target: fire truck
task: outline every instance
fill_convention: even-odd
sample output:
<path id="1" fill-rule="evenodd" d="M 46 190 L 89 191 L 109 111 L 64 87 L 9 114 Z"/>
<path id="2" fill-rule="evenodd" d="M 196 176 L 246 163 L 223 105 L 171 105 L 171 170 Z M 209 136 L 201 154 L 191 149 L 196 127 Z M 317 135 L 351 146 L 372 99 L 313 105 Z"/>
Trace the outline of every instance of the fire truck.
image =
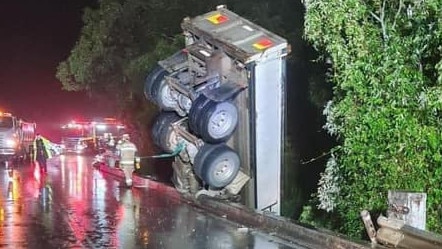
<path id="1" fill-rule="evenodd" d="M 10 161 L 19 160 L 24 160 L 29 159 L 32 151 L 32 145 L 35 135 L 36 128 L 36 124 L 31 122 L 27 122 L 9 113 L 0 112 L 0 160 L 2 163 Z"/>
<path id="2" fill-rule="evenodd" d="M 72 121 L 62 126 L 62 137 L 61 139 L 62 153 L 88 154 L 92 154 L 107 143 L 112 140 L 118 140 L 121 135 L 123 134 L 125 126 L 113 118 L 106 118 L 98 121 Z"/>

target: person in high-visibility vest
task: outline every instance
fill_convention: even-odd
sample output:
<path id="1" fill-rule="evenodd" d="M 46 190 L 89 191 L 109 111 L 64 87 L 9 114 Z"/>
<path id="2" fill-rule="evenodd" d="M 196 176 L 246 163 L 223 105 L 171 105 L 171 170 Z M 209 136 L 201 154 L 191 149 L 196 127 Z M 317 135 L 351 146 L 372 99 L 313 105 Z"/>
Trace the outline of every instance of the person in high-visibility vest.
<path id="1" fill-rule="evenodd" d="M 119 160 L 120 168 L 123 170 L 125 178 L 125 182 L 127 187 L 131 187 L 133 182 L 132 177 L 133 172 L 135 168 L 135 161 L 136 157 L 137 149 L 136 145 L 130 141 L 130 138 L 128 134 L 124 134 L 121 139 L 118 143 L 116 147 L 120 157 L 120 162 Z"/>
<path id="2" fill-rule="evenodd" d="M 52 144 L 48 139 L 44 138 L 41 134 L 37 133 L 33 143 L 33 158 L 34 162 L 37 162 L 39 166 L 41 171 L 46 172 L 47 172 L 47 159 L 51 158 L 52 154 L 50 150 Z"/>

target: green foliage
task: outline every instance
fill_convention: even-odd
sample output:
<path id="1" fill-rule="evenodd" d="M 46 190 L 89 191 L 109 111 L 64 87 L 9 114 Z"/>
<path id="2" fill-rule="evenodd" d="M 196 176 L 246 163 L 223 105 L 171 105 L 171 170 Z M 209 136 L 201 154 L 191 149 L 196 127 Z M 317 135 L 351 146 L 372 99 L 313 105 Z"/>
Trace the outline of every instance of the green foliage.
<path id="1" fill-rule="evenodd" d="M 182 35 L 178 35 L 169 39 L 159 39 L 155 45 L 154 49 L 150 53 L 146 53 L 132 59 L 128 64 L 124 73 L 131 79 L 134 84 L 132 90 L 134 92 L 143 92 L 143 84 L 139 82 L 143 82 L 146 75 L 147 69 L 151 69 L 155 66 L 157 62 L 169 56 L 181 48 L 182 48 L 184 43 Z"/>
<path id="2" fill-rule="evenodd" d="M 442 4 L 439 0 L 419 1 L 372 1 L 340 0 L 328 1 L 311 0 L 304 2 L 307 8 L 305 31 L 306 37 L 325 58 L 330 58 L 333 64 L 331 82 L 335 94 L 326 111 L 327 121 L 325 127 L 341 142 L 336 154 L 337 164 L 336 180 L 340 188 L 339 197 L 333 211 L 340 220 L 335 225 L 335 229 L 358 238 L 364 228 L 358 214 L 362 209 L 375 210 L 386 210 L 387 193 L 388 189 L 402 189 L 428 192 L 427 229 L 442 233 L 441 210 L 442 173 L 441 166 L 442 131 L 441 127 L 442 89 L 442 64 L 440 43 L 442 36 Z"/>
<path id="3" fill-rule="evenodd" d="M 174 36 L 179 32 L 179 26 L 182 16 L 158 14 L 162 12 L 166 13 L 176 11 L 178 4 L 165 5 L 156 1 L 126 0 L 128 1 L 102 0 L 98 9 L 86 9 L 83 18 L 84 26 L 80 37 L 67 60 L 60 63 L 57 72 L 57 77 L 61 82 L 64 89 L 74 91 L 86 90 L 94 94 L 101 93 L 120 96 L 122 101 L 129 94 L 124 89 L 131 90 L 130 84 L 142 85 L 142 75 L 146 74 L 149 68 L 141 66 L 154 66 L 153 59 L 158 59 L 156 48 L 158 43 L 163 43 L 162 47 L 169 46 L 169 51 L 178 48 L 177 40 Z M 174 28 L 157 21 L 167 18 L 175 23 Z"/>
<path id="4" fill-rule="evenodd" d="M 315 208 L 319 204 L 312 199 L 312 201 L 303 207 L 302 212 L 298 220 L 300 223 L 310 225 L 317 228 L 321 228 L 332 229 L 335 227 L 335 222 L 339 222 L 333 214 L 320 209 Z"/>

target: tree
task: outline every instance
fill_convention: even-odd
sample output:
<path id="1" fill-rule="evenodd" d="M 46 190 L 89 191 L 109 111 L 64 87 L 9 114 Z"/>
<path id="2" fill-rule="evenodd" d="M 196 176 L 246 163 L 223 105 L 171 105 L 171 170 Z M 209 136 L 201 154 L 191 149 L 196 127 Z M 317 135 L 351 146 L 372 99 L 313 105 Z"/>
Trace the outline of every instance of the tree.
<path id="1" fill-rule="evenodd" d="M 327 209 L 339 217 L 334 228 L 351 236 L 359 237 L 364 228 L 358 214 L 363 208 L 376 212 L 384 212 L 387 207 L 387 191 L 391 189 L 402 189 L 427 192 L 427 228 L 436 232 L 442 232 L 442 187 L 440 183 L 442 176 L 442 129 L 441 125 L 442 91 L 442 61 L 441 57 L 442 19 L 442 2 L 438 0 L 418 1 L 398 1 L 376 0 L 369 1 L 347 0 L 336 0 L 330 1 L 310 0 L 305 2 L 306 10 L 306 37 L 320 53 L 322 61 L 328 60 L 332 61 L 330 82 L 333 86 L 334 95 L 324 110 L 327 120 L 324 128 L 339 141 L 339 145 L 333 149 L 333 163 L 328 164 L 330 174 L 324 174 L 323 183 L 327 178 L 330 185 L 323 184 L 321 190 L 318 194 L 321 200 L 320 207 Z M 337 187 L 332 192 L 327 186 Z"/>
<path id="2" fill-rule="evenodd" d="M 171 33 L 162 33 L 158 35 L 159 28 L 152 20 L 154 12 L 151 5 L 155 5 L 154 1 L 149 2 L 137 0 L 120 1 L 114 0 L 102 0 L 98 9 L 86 8 L 83 18 L 84 26 L 80 37 L 67 60 L 60 63 L 57 72 L 57 77 L 61 82 L 65 90 L 74 91 L 86 90 L 93 94 L 104 93 L 127 95 L 123 90 L 131 90 L 130 83 L 140 79 L 136 77 L 135 69 L 140 70 L 140 63 L 147 67 L 141 69 L 141 74 L 145 74 L 148 68 L 153 65 L 155 61 L 140 60 L 142 56 L 155 50 L 158 40 L 168 40 L 171 47 L 176 42 L 172 34 L 176 34 L 176 29 L 171 29 Z"/>

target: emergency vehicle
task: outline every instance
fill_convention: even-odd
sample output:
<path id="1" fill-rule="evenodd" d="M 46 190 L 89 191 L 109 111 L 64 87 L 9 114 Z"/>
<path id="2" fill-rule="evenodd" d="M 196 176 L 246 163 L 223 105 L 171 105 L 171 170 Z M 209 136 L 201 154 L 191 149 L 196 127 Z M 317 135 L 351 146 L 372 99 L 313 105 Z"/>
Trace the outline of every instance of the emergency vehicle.
<path id="1" fill-rule="evenodd" d="M 0 112 L 0 159 L 1 163 L 18 159 L 21 160 L 25 160 L 29 158 L 32 151 L 32 145 L 35 135 L 36 128 L 36 124 L 31 122 L 27 122 L 9 113 Z"/>
<path id="2" fill-rule="evenodd" d="M 78 154 L 93 153 L 97 152 L 100 148 L 112 141 L 116 142 L 123 133 L 125 126 L 113 118 L 106 118 L 98 121 L 72 121 L 62 126 L 62 131 L 61 144 L 63 152 L 61 153 L 74 153 Z"/>

